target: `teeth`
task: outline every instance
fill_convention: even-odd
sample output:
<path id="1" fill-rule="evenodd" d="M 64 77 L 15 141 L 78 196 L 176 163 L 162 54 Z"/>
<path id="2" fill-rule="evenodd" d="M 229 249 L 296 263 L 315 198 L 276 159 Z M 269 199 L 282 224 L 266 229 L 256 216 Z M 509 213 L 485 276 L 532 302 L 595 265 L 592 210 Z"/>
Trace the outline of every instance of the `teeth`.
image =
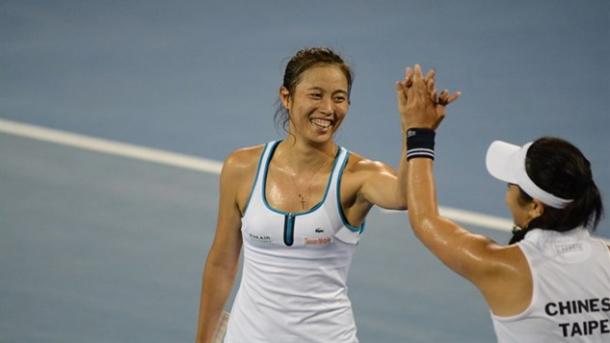
<path id="1" fill-rule="evenodd" d="M 316 119 L 312 119 L 311 122 L 316 125 L 323 128 L 328 128 L 331 126 L 331 122 L 330 120 L 315 118 Z"/>

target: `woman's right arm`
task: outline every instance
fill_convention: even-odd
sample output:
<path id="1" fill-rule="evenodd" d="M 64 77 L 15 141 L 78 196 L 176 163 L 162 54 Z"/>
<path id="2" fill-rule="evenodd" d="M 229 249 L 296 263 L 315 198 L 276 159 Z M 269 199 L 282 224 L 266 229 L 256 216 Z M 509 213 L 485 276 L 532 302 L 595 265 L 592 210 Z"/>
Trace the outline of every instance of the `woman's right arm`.
<path id="1" fill-rule="evenodd" d="M 218 215 L 215 237 L 207 257 L 203 277 L 200 300 L 199 315 L 196 339 L 197 343 L 210 343 L 226 301 L 232 289 L 235 277 L 242 245 L 241 230 L 241 213 L 238 204 L 238 197 L 240 193 L 240 188 L 244 183 L 240 182 L 248 172 L 249 163 L 244 163 L 244 152 L 237 151 L 230 155 L 224 162 L 220 177 L 220 193 Z"/>
<path id="2" fill-rule="evenodd" d="M 500 246 L 487 237 L 471 233 L 454 222 L 440 215 L 436 192 L 436 184 L 433 169 L 433 159 L 420 157 L 408 160 L 407 195 L 409 221 L 416 237 L 449 268 L 473 283 L 481 291 L 493 313 L 502 316 L 511 316 L 522 312 L 530 304 L 532 284 L 528 265 L 525 257 L 517 246 Z M 397 85 L 398 96 L 403 98 L 404 105 L 403 118 L 408 129 L 436 129 L 445 115 L 445 106 L 458 98 L 459 92 L 450 97 L 448 91 L 443 91 L 438 102 L 434 100 L 436 96 L 434 89 L 434 72 L 424 78 L 417 64 L 412 72 L 407 73 L 407 77 Z M 411 87 L 407 87 L 407 81 L 411 81 Z"/>

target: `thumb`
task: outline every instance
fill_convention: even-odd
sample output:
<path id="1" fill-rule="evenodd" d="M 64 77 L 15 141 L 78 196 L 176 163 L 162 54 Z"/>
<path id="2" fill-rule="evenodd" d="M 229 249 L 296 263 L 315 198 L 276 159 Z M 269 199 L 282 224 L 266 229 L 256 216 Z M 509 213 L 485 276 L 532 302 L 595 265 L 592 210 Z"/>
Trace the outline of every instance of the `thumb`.
<path id="1" fill-rule="evenodd" d="M 407 90 L 404 88 L 406 88 L 402 81 L 397 81 L 395 85 L 397 99 L 402 105 L 402 103 L 406 103 L 407 99 Z"/>

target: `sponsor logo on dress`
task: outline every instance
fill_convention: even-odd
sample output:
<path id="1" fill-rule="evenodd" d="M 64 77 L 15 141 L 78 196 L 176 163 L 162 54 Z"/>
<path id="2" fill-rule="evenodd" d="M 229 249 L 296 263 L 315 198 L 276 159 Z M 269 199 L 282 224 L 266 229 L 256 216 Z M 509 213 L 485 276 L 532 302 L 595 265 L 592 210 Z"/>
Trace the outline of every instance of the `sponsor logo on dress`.
<path id="1" fill-rule="evenodd" d="M 329 236 L 325 237 L 309 238 L 306 237 L 305 240 L 305 245 L 326 245 L 332 242 L 331 237 L 327 237 Z"/>
<path id="2" fill-rule="evenodd" d="M 271 237 L 267 235 L 260 235 L 249 233 L 248 234 L 250 239 L 254 240 L 255 241 L 267 243 L 271 243 Z"/>

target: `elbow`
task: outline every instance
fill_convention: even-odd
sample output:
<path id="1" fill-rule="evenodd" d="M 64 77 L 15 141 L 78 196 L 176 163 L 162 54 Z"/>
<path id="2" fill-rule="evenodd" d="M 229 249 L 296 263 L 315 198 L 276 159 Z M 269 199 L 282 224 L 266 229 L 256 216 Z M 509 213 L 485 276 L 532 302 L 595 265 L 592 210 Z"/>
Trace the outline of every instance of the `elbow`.
<path id="1" fill-rule="evenodd" d="M 206 262 L 205 267 L 206 272 L 210 272 L 215 274 L 226 275 L 233 275 L 237 272 L 238 260 L 219 258 L 208 258 Z"/>
<path id="2" fill-rule="evenodd" d="M 430 213 L 417 213 L 416 211 L 408 210 L 409 217 L 409 221 L 412 228 L 417 237 L 421 237 L 423 235 L 427 232 L 433 232 L 437 226 L 438 221 L 438 217 Z"/>
<path id="3" fill-rule="evenodd" d="M 239 259 L 239 252 L 233 252 L 229 253 L 225 250 L 219 249 L 215 246 L 213 246 L 208 255 L 205 264 L 205 272 L 219 273 L 223 275 L 232 275 L 236 273 L 238 265 Z"/>
<path id="4" fill-rule="evenodd" d="M 429 218 L 418 216 L 409 216 L 409 221 L 413 230 L 417 233 L 422 232 L 429 231 L 434 227 L 433 222 Z"/>
<path id="5" fill-rule="evenodd" d="M 419 228 L 423 226 L 430 225 L 430 222 L 433 218 L 434 213 L 427 210 L 418 203 L 414 203 L 413 206 L 409 206 L 408 214 L 408 218 L 411 225 L 414 229 Z"/>

